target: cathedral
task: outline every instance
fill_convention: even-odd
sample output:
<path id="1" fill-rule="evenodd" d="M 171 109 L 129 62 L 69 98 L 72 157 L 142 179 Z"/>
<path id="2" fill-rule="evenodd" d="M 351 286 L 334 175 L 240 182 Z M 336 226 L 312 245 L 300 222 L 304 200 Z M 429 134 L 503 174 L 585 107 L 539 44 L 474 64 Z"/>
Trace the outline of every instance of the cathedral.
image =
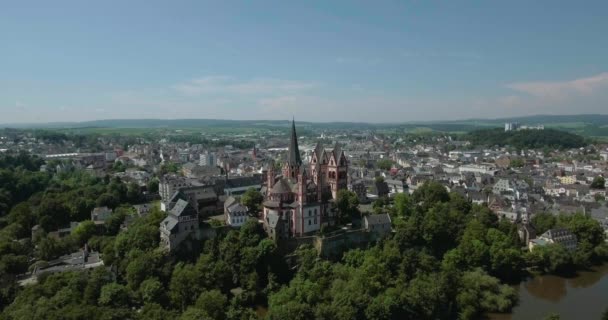
<path id="1" fill-rule="evenodd" d="M 287 158 L 282 165 L 280 173 L 275 170 L 275 163 L 269 163 L 265 170 L 267 190 L 263 204 L 263 218 L 265 230 L 271 238 L 275 240 L 309 235 L 319 230 L 324 225 L 334 225 L 336 221 L 334 212 L 332 212 L 330 204 L 336 197 L 339 190 L 347 189 L 347 179 L 348 163 L 343 151 L 337 142 L 333 150 L 326 150 L 319 142 L 313 151 L 312 156 L 308 164 L 304 164 L 299 150 L 295 126 L 295 122 L 292 121 L 291 135 Z"/>

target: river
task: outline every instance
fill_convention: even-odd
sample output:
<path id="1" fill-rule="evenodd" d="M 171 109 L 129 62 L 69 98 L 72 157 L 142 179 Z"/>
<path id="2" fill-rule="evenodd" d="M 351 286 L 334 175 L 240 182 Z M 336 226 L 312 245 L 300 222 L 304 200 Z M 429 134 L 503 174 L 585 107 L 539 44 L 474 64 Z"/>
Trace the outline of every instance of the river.
<path id="1" fill-rule="evenodd" d="M 608 307 L 608 263 L 588 271 L 580 271 L 576 277 L 566 278 L 552 275 L 538 276 L 521 283 L 518 287 L 519 293 L 519 304 L 513 309 L 511 314 L 489 314 L 489 320 L 515 320 L 542 319 L 553 312 L 560 315 L 560 320 L 587 320 L 600 319 L 601 315 Z"/>

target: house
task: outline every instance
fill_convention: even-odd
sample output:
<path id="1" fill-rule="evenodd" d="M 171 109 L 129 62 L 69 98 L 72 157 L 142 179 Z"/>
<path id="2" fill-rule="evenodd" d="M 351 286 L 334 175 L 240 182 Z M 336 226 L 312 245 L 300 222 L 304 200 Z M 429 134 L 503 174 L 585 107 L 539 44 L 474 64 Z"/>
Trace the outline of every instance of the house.
<path id="1" fill-rule="evenodd" d="M 540 236 L 536 239 L 531 240 L 529 243 L 529 250 L 532 251 L 535 247 L 539 246 L 543 246 L 551 244 L 558 244 L 562 245 L 567 249 L 571 251 L 576 250 L 577 246 L 577 237 L 568 230 L 564 228 L 555 228 L 547 231 Z"/>
<path id="2" fill-rule="evenodd" d="M 105 206 L 103 207 L 97 207 L 92 210 L 91 216 L 91 220 L 96 223 L 99 222 L 103 224 L 108 219 L 109 219 L 112 214 L 113 210 Z"/>
<path id="3" fill-rule="evenodd" d="M 365 216 L 363 222 L 365 230 L 378 236 L 382 237 L 392 232 L 392 224 L 390 216 L 387 214 L 377 214 L 375 215 L 371 215 Z"/>
<path id="4" fill-rule="evenodd" d="M 527 245 L 531 240 L 536 238 L 536 229 L 531 225 L 527 223 L 523 223 L 518 225 L 518 234 L 521 241 Z"/>
<path id="5" fill-rule="evenodd" d="M 224 209 L 226 224 L 233 227 L 239 227 L 243 225 L 248 218 L 248 208 L 240 203 L 233 197 L 229 197 L 226 201 L 224 205 Z"/>
<path id="6" fill-rule="evenodd" d="M 199 229 L 198 212 L 187 199 L 185 195 L 180 192 L 177 192 L 173 199 L 169 204 L 168 216 L 160 223 L 160 246 L 170 252 L 176 250 L 184 240 L 186 240 L 189 236 L 198 239 L 199 235 Z"/>
<path id="7" fill-rule="evenodd" d="M 385 182 L 387 185 L 389 189 L 389 193 L 391 194 L 402 193 L 406 192 L 408 187 L 406 182 L 404 180 L 400 180 L 386 179 Z"/>
<path id="8" fill-rule="evenodd" d="M 186 178 L 200 178 L 205 177 L 220 176 L 222 173 L 222 169 L 216 166 L 207 165 L 203 166 L 193 163 L 189 162 L 182 166 L 182 172 Z"/>
<path id="9" fill-rule="evenodd" d="M 58 240 L 67 236 L 71 234 L 73 232 L 72 231 L 81 223 L 72 221 L 69 227 L 57 229 L 58 230 L 50 232 L 49 231 L 48 236 L 57 240 Z"/>
<path id="10" fill-rule="evenodd" d="M 361 181 L 356 181 L 349 185 L 349 190 L 353 192 L 357 195 L 358 198 L 360 203 L 366 203 L 368 202 L 367 195 L 367 188 L 363 182 Z"/>
<path id="11" fill-rule="evenodd" d="M 261 189 L 263 181 L 263 177 L 260 175 L 253 175 L 255 176 L 234 177 L 230 177 L 226 179 L 224 186 L 224 194 L 228 196 L 244 194 L 248 189 L 253 188 L 259 191 Z"/>
<path id="12" fill-rule="evenodd" d="M 132 206 L 135 208 L 138 215 L 140 217 L 147 216 L 145 215 L 149 214 L 153 207 L 153 204 L 151 203 L 144 203 L 146 204 L 136 205 Z"/>

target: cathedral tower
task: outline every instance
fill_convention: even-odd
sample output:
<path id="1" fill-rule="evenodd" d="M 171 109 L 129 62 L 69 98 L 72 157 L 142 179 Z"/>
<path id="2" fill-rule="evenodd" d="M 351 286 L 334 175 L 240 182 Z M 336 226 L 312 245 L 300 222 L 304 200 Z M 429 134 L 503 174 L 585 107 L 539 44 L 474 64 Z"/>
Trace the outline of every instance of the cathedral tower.
<path id="1" fill-rule="evenodd" d="M 300 167 L 302 163 L 301 157 L 298 145 L 296 130 L 295 125 L 295 120 L 292 120 L 292 127 L 291 131 L 290 144 L 288 150 L 287 159 L 283 166 L 282 171 L 283 177 L 296 180 L 299 174 Z"/>

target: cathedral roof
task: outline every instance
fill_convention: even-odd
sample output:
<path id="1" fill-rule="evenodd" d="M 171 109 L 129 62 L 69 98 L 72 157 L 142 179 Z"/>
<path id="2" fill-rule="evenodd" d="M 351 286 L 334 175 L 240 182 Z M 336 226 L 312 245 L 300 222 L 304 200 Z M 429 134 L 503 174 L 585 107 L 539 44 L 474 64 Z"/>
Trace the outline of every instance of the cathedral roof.
<path id="1" fill-rule="evenodd" d="M 270 192 L 270 193 L 275 194 L 289 193 L 292 192 L 292 187 L 288 181 L 286 179 L 282 178 L 277 181 L 272 188 Z"/>
<path id="2" fill-rule="evenodd" d="M 336 143 L 333 151 L 337 162 L 338 160 L 339 162 L 340 155 L 341 157 L 342 149 L 339 143 L 337 141 Z"/>

